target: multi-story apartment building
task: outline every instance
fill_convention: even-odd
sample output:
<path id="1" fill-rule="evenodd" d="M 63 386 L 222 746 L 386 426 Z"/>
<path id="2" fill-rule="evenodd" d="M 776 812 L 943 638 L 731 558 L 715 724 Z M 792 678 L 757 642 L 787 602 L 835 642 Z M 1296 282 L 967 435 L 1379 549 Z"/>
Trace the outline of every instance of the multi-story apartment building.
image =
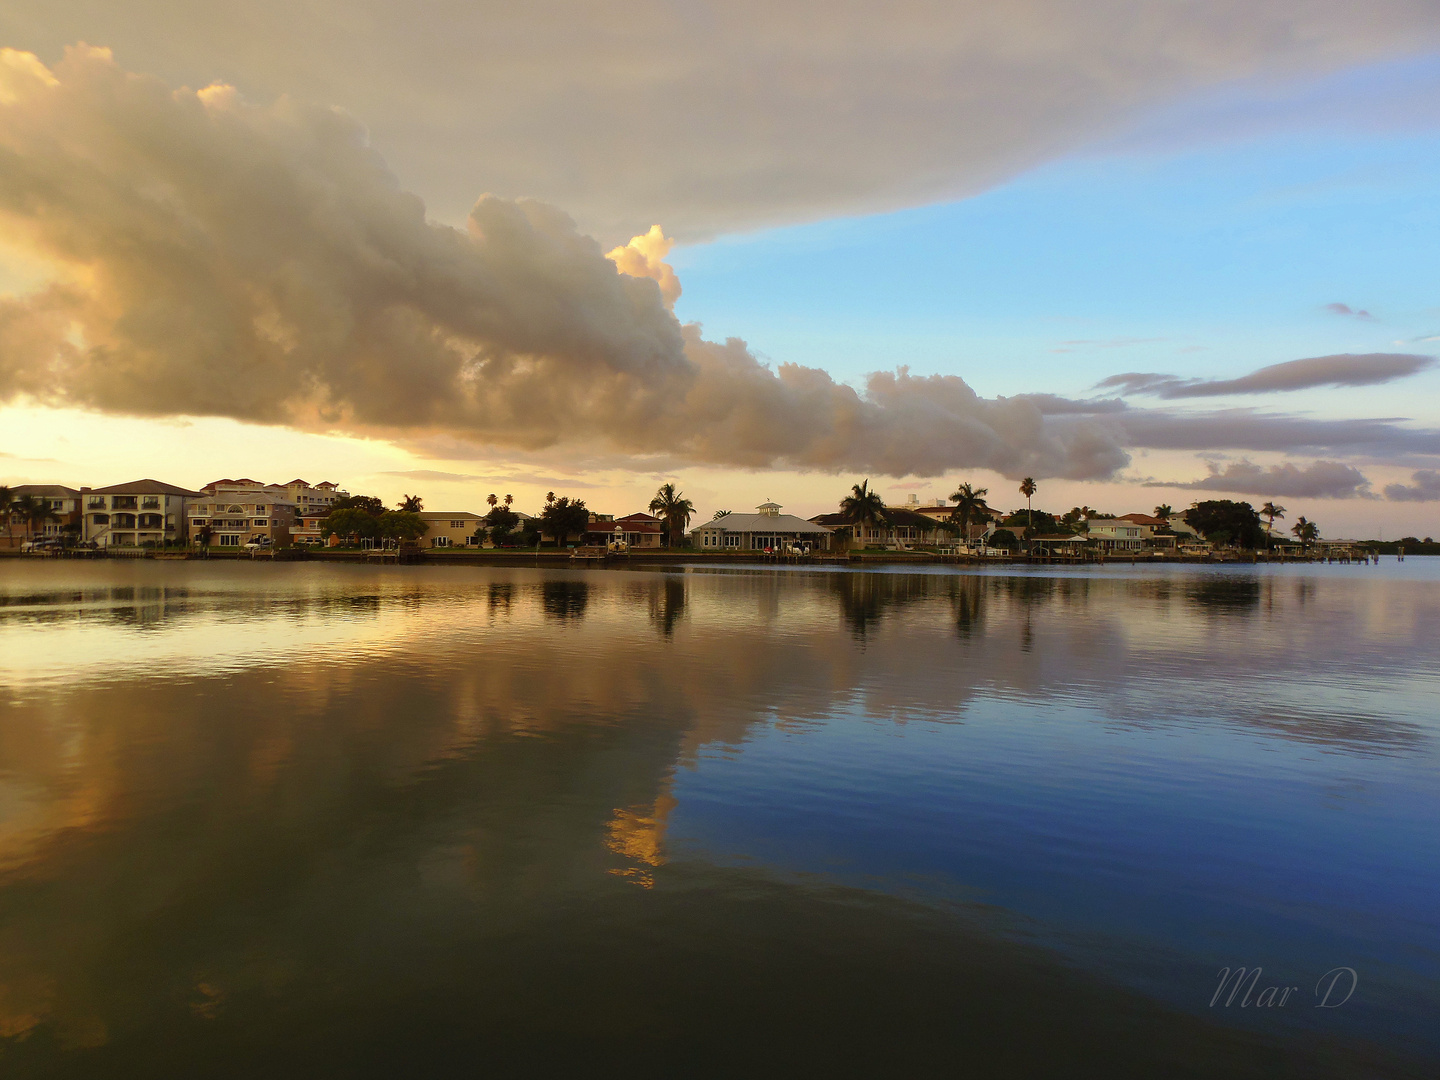
<path id="1" fill-rule="evenodd" d="M 85 540 L 105 547 L 160 546 L 167 542 L 184 542 L 186 538 L 186 510 L 190 501 L 201 497 L 201 493 L 151 479 L 144 479 L 97 489 L 81 488 L 79 493 L 83 508 L 82 534 Z"/>
<path id="2" fill-rule="evenodd" d="M 288 486 L 268 485 L 248 479 L 232 480 L 226 479 L 207 484 L 190 508 L 188 520 L 190 536 L 198 542 L 207 542 L 208 546 L 236 548 L 256 539 L 267 539 L 277 547 L 290 546 L 297 517 L 295 504 L 291 501 Z"/>
<path id="3" fill-rule="evenodd" d="M 18 485 L 10 489 L 12 498 L 18 500 L 28 496 L 43 504 L 51 516 L 39 522 L 30 522 L 18 511 L 10 512 L 8 526 L 0 534 L 0 545 L 17 546 L 25 539 L 58 538 L 69 532 L 79 535 L 81 520 L 81 492 L 61 485 Z"/>
<path id="4" fill-rule="evenodd" d="M 296 479 L 285 485 L 289 499 L 295 505 L 296 519 L 290 530 L 294 543 L 324 543 L 327 538 L 321 535 L 319 524 L 328 514 L 332 505 L 336 500 L 348 497 L 349 493 L 340 489 L 337 484 L 327 481 L 311 486 L 302 479 Z"/>

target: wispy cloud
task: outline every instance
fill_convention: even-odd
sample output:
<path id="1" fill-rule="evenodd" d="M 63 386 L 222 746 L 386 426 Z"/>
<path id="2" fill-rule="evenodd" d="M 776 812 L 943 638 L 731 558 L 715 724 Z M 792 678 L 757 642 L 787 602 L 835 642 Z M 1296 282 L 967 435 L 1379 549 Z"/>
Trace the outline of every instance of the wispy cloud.
<path id="1" fill-rule="evenodd" d="M 1112 376 L 1096 384 L 1095 389 L 1172 399 L 1248 394 L 1264 394 L 1324 387 L 1353 387 L 1382 384 L 1413 375 L 1434 366 L 1435 358 L 1424 355 L 1388 353 L 1338 354 L 1294 360 L 1268 366 L 1236 379 L 1188 379 L 1169 374 L 1134 372 Z"/>
<path id="2" fill-rule="evenodd" d="M 1355 309 L 1344 303 L 1338 302 L 1324 304 L 1322 309 L 1332 314 L 1353 318 L 1363 321 L 1376 321 L 1374 316 L 1368 310 L 1360 309 Z"/>
<path id="3" fill-rule="evenodd" d="M 1246 461 L 1234 462 L 1221 467 L 1212 463 L 1207 477 L 1185 482 L 1150 481 L 1146 486 L 1224 492 L 1262 496 L 1291 498 L 1370 499 L 1379 498 L 1370 489 L 1370 481 L 1358 469 L 1340 462 L 1319 460 L 1304 466 L 1287 463 L 1265 467 Z"/>

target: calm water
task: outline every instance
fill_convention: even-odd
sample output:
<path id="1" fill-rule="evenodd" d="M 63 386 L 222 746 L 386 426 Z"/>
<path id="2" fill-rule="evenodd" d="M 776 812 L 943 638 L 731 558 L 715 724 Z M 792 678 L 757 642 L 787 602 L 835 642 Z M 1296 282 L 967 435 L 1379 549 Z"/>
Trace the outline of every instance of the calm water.
<path id="1" fill-rule="evenodd" d="M 7 1076 L 405 1076 L 506 1074 L 1428 1076 L 1440 1073 L 1440 566 L 1417 557 L 1376 567 L 1126 569 L 992 574 L 715 569 L 563 572 L 531 569 L 0 562 L 0 1072 Z M 1212 1005 L 1221 967 L 1264 968 L 1248 1007 Z M 1317 1008 L 1316 983 L 1337 967 L 1354 970 L 1355 990 L 1338 1008 Z M 1255 1006 L 1269 986 L 1292 988 L 1283 1005 Z"/>

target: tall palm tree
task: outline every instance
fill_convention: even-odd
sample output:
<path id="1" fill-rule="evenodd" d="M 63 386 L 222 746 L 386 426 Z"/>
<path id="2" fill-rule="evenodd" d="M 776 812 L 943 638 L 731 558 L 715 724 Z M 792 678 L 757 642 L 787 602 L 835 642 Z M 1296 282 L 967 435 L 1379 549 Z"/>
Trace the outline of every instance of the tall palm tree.
<path id="1" fill-rule="evenodd" d="M 679 542 L 694 512 L 693 502 L 683 497 L 683 493 L 678 491 L 674 483 L 667 482 L 658 489 L 656 495 L 650 502 L 648 509 L 665 521 L 668 540 L 671 547 L 679 546 Z"/>
<path id="2" fill-rule="evenodd" d="M 556 496 L 554 491 L 550 491 L 546 493 L 545 501 L 547 505 L 552 504 L 555 500 Z"/>
<path id="3" fill-rule="evenodd" d="M 879 493 L 869 489 L 867 479 L 860 484 L 852 486 L 852 493 L 841 500 L 839 505 L 841 511 L 849 521 L 858 526 L 868 525 L 872 527 L 882 526 L 888 523 L 889 517 L 883 500 Z"/>
<path id="4" fill-rule="evenodd" d="M 984 497 L 989 493 L 987 488 L 975 489 L 969 482 L 959 484 L 958 488 L 949 498 L 957 504 L 950 517 L 960 524 L 967 544 L 970 539 L 970 522 L 973 517 L 978 517 L 979 513 L 989 510 Z"/>
<path id="5" fill-rule="evenodd" d="M 27 539 L 33 539 L 35 527 L 49 520 L 58 520 L 58 516 L 51 508 L 48 500 L 29 494 L 14 499 L 11 505 L 13 510 L 19 513 L 25 523 Z"/>
<path id="6" fill-rule="evenodd" d="M 1285 517 L 1286 508 L 1279 506 L 1272 502 L 1268 501 L 1262 506 L 1259 513 L 1267 518 L 1267 532 L 1273 533 L 1273 526 L 1275 519 Z"/>
<path id="7" fill-rule="evenodd" d="M 487 497 L 486 502 L 492 510 L 497 506 L 498 500 L 496 493 L 490 493 Z"/>
<path id="8" fill-rule="evenodd" d="M 1031 503 L 1032 498 L 1038 489 L 1036 482 L 1032 477 L 1024 477 L 1018 489 L 1027 499 L 1026 532 L 1027 536 L 1032 532 L 1033 514 Z"/>
<path id="9" fill-rule="evenodd" d="M 1303 515 L 1296 520 L 1290 531 L 1300 541 L 1302 552 L 1306 549 L 1308 544 L 1319 538 L 1318 526 Z"/>
<path id="10" fill-rule="evenodd" d="M 423 508 L 423 501 L 421 497 L 417 495 L 405 494 L 402 499 L 397 505 L 398 509 L 404 512 L 419 513 Z"/>
<path id="11" fill-rule="evenodd" d="M 506 508 L 509 509 L 513 502 L 513 495 L 508 493 L 504 497 L 503 501 Z"/>

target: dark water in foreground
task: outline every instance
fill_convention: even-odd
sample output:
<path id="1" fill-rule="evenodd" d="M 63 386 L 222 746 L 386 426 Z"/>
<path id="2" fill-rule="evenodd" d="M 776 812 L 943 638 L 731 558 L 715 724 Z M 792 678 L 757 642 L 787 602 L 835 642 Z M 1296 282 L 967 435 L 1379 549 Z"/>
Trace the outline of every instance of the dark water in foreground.
<path id="1" fill-rule="evenodd" d="M 0 563 L 0 1076 L 856 1075 L 1433 1076 L 1440 1074 L 1440 647 L 1440 566 L 1415 558 L 1378 567 L 1238 568 L 975 574 L 704 569 L 669 573 L 408 567 Z M 1247 1006 L 1211 1004 L 1222 967 L 1264 968 Z M 1317 1008 L 1316 982 L 1341 967 L 1358 981 L 1339 1008 Z"/>

